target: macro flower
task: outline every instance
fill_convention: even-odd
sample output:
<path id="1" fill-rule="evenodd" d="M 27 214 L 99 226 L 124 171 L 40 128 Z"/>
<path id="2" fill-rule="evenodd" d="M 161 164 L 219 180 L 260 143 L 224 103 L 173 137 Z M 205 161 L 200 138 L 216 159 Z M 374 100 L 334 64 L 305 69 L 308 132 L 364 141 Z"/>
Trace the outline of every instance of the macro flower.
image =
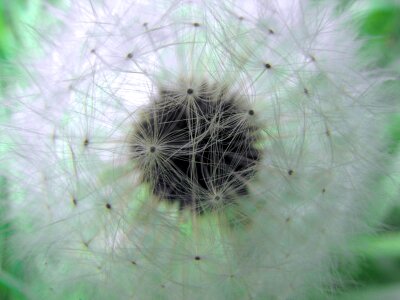
<path id="1" fill-rule="evenodd" d="M 42 47 L 40 57 L 25 50 L 18 62 L 25 74 L 3 101 L 12 116 L 0 126 L 8 148 L 2 159 L 2 172 L 8 179 L 10 200 L 7 204 L 7 219 L 15 229 L 9 240 L 14 260 L 23 261 L 26 282 L 38 299 L 307 299 L 327 296 L 337 283 L 335 254 L 346 250 L 347 240 L 356 234 L 369 229 L 363 215 L 377 201 L 373 188 L 376 176 L 385 172 L 386 160 L 381 137 L 389 104 L 383 84 L 387 77 L 381 71 L 368 69 L 369 62 L 358 60 L 359 41 L 352 29 L 349 14 L 336 14 L 334 6 L 298 0 L 276 1 L 150 1 L 70 1 L 67 8 L 47 7 L 57 20 L 55 28 L 37 29 L 33 32 Z"/>

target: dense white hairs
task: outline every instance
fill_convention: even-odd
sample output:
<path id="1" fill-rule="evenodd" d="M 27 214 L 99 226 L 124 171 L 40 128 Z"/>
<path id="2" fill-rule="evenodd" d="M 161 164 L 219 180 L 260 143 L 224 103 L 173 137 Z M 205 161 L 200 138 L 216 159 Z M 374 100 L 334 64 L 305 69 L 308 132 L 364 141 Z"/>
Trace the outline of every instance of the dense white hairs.
<path id="1" fill-rule="evenodd" d="M 13 224 L 14 230 L 9 242 L 14 252 L 12 259 L 23 261 L 27 286 L 42 299 L 308 299 L 313 295 L 323 297 L 335 285 L 334 254 L 346 248 L 348 237 L 367 228 L 363 216 L 378 199 L 372 188 L 376 176 L 385 170 L 385 158 L 381 150 L 381 132 L 387 100 L 381 85 L 386 79 L 380 72 L 368 70 L 357 58 L 359 45 L 346 14 L 336 15 L 330 3 L 322 5 L 298 0 L 276 1 L 187 1 L 75 0 L 64 9 L 46 7 L 57 20 L 53 28 L 33 30 L 42 47 L 42 54 L 35 58 L 27 50 L 18 60 L 25 74 L 3 101 L 12 114 L 0 127 L 9 150 L 1 160 L 1 173 L 8 178 L 10 199 L 7 205 L 7 220 Z M 210 136 L 228 124 L 232 135 L 256 126 L 258 139 L 254 146 L 260 153 L 253 177 L 229 173 L 203 174 L 211 178 L 194 196 L 204 199 L 207 213 L 199 214 L 190 209 L 181 209 L 172 201 L 162 201 L 145 178 L 157 178 L 191 187 L 193 178 L 175 170 L 171 160 L 172 155 L 199 152 L 196 146 L 206 132 Z M 196 123 L 205 116 L 196 115 L 195 99 L 202 93 L 205 84 L 212 95 L 206 99 L 220 99 L 222 103 L 234 102 L 238 109 L 222 122 L 217 118 L 224 109 L 216 110 L 206 129 L 190 127 L 190 144 L 175 146 L 180 134 L 161 134 L 167 125 L 153 122 L 152 135 L 142 122 L 161 107 L 155 104 L 163 91 L 173 95 L 164 104 L 170 112 L 185 106 Z M 213 141 L 216 156 L 225 135 Z M 236 186 L 246 183 L 246 194 L 238 195 Z M 212 185 L 219 176 L 226 176 L 225 185 Z M 247 154 L 233 161 L 239 165 Z M 228 196 L 235 201 L 218 201 Z"/>

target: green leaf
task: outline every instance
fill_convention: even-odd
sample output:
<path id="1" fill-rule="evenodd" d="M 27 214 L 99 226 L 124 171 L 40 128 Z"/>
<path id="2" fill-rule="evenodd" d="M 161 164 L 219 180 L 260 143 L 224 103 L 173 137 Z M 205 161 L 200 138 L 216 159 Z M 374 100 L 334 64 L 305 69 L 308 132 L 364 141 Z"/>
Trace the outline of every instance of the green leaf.
<path id="1" fill-rule="evenodd" d="M 390 285 L 386 286 L 378 286 L 368 287 L 362 288 L 358 290 L 348 292 L 343 294 L 338 297 L 332 298 L 335 300 L 375 300 L 379 299 L 390 300 L 398 300 L 400 297 L 400 285 Z"/>
<path id="2" fill-rule="evenodd" d="M 400 232 L 395 232 L 393 233 L 387 233 L 374 236 L 361 237 L 353 242 L 351 249 L 355 252 L 362 255 L 373 256 L 377 257 L 380 256 L 400 256 Z"/>
<path id="3" fill-rule="evenodd" d="M 370 39 L 364 49 L 366 55 L 370 55 L 376 58 L 376 59 L 381 66 L 385 66 L 399 58 L 400 48 L 400 5 L 396 5 L 395 3 L 383 2 L 369 10 L 366 15 L 363 16 L 362 23 L 360 31 L 362 36 L 371 38 Z"/>

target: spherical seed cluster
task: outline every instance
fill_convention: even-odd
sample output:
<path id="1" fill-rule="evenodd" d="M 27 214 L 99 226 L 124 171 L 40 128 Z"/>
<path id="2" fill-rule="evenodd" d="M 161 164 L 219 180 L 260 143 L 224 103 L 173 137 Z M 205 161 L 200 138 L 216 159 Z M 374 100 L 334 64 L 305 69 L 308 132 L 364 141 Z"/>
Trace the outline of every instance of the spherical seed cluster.
<path id="1" fill-rule="evenodd" d="M 43 58 L 31 60 L 28 48 L 20 61 L 27 73 L 16 85 L 16 91 L 2 100 L 13 116 L 0 127 L 8 150 L 1 160 L 1 173 L 8 178 L 10 200 L 3 209 L 14 229 L 7 246 L 13 251 L 11 260 L 22 260 L 27 288 L 39 299 L 298 299 L 324 298 L 336 286 L 334 256 L 354 233 L 366 228 L 362 216 L 375 201 L 372 189 L 375 176 L 384 169 L 380 150 L 381 108 L 386 106 L 379 86 L 384 79 L 379 72 L 367 72 L 357 58 L 358 43 L 349 26 L 349 16 L 336 16 L 332 7 L 320 6 L 314 1 L 285 0 L 281 1 L 183 1 L 71 0 L 66 11 L 49 7 L 61 25 L 54 30 L 36 29 L 33 33 L 43 46 Z"/>
<path id="2" fill-rule="evenodd" d="M 197 90 L 187 89 L 186 94 L 181 94 L 179 90 L 175 91 L 162 89 L 157 97 L 141 112 L 142 117 L 135 126 L 134 133 L 128 142 L 132 153 L 132 160 L 137 163 L 143 181 L 150 183 L 153 193 L 166 201 L 179 203 L 180 209 L 188 208 L 194 212 L 199 213 L 221 209 L 227 205 L 234 205 L 238 197 L 248 195 L 247 183 L 253 176 L 261 154 L 256 148 L 257 138 L 257 131 L 254 110 L 248 108 L 244 99 L 233 94 L 226 88 L 215 85 L 204 83 Z"/>

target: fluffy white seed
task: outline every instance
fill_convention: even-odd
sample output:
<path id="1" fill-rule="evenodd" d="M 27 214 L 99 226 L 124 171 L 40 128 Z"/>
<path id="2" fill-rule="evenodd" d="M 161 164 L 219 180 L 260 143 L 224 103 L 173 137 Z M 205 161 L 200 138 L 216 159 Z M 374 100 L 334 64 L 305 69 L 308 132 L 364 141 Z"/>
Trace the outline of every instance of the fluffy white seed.
<path id="1" fill-rule="evenodd" d="M 8 216 L 17 230 L 10 240 L 16 259 L 23 259 L 29 285 L 44 299 L 308 299 L 312 295 L 325 295 L 334 281 L 334 254 L 346 245 L 348 238 L 366 227 L 362 216 L 374 202 L 373 184 L 375 177 L 386 169 L 380 136 L 387 104 L 381 85 L 387 78 L 376 71 L 367 71 L 357 59 L 359 44 L 349 25 L 349 15 L 336 16 L 333 8 L 296 0 L 278 1 L 151 1 L 72 1 L 66 11 L 48 7 L 62 24 L 47 35 L 45 31 L 37 31 L 45 54 L 38 60 L 20 58 L 27 75 L 13 94 L 3 100 L 12 113 L 11 119 L 0 126 L 10 148 L 2 160 L 10 185 L 10 199 Z M 237 124 L 232 135 L 254 125 L 260 137 L 255 146 L 261 154 L 252 178 L 235 173 L 223 184 L 213 185 L 214 179 L 227 174 L 207 174 L 207 189 L 194 191 L 193 199 L 200 196 L 208 210 L 201 215 L 190 209 L 179 209 L 177 203 L 168 203 L 152 192 L 152 183 L 142 179 L 165 177 L 168 183 L 178 178 L 185 188 L 192 188 L 194 175 L 179 173 L 170 158 L 177 153 L 189 155 L 201 150 L 195 146 L 204 138 L 198 126 L 190 127 L 190 141 L 186 146 L 172 147 L 179 134 L 162 135 L 166 125 L 155 122 L 154 135 L 138 135 L 141 120 L 158 108 L 153 104 L 162 90 L 175 91 L 167 105 L 171 111 L 184 107 L 191 113 L 194 124 L 202 118 L 195 103 L 205 82 L 210 83 L 210 99 L 218 98 L 226 104 L 231 93 L 242 110 L 223 123 L 217 118 L 224 110 L 216 111 L 206 130 L 211 135 L 227 124 Z M 248 189 L 246 195 L 237 195 L 234 188 L 243 181 Z M 223 136 L 212 140 L 216 156 Z M 134 135 L 141 152 L 131 150 Z M 233 195 L 234 201 L 224 201 Z"/>

